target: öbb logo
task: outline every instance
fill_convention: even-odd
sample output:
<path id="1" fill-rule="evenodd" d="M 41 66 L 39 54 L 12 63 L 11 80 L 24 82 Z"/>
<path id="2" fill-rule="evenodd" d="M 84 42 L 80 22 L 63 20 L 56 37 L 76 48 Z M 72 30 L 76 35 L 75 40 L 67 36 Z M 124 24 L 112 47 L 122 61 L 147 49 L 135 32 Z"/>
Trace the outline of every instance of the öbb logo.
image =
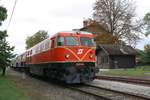
<path id="1" fill-rule="evenodd" d="M 78 54 L 82 54 L 83 53 L 83 49 L 78 49 L 77 55 Z"/>

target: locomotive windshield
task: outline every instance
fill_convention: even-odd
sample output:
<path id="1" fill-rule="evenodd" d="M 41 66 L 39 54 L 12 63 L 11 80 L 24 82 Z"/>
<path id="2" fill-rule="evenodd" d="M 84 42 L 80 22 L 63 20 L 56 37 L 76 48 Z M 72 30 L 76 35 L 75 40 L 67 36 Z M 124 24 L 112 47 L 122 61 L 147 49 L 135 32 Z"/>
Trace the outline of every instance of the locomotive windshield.
<path id="1" fill-rule="evenodd" d="M 72 37 L 65 37 L 66 39 L 66 45 L 72 46 L 76 46 L 79 45 L 79 42 L 77 37 L 76 37 L 70 36 Z"/>
<path id="2" fill-rule="evenodd" d="M 69 36 L 67 37 L 58 37 L 58 39 L 57 43 L 58 41 L 57 45 L 60 46 L 65 46 L 63 45 L 71 46 L 75 46 L 79 45 L 79 42 L 77 37 Z"/>
<path id="3" fill-rule="evenodd" d="M 83 46 L 95 46 L 95 44 L 93 38 L 81 37 L 80 39 L 82 47 Z"/>
<path id="4" fill-rule="evenodd" d="M 58 37 L 57 44 L 59 46 L 77 46 L 81 44 L 83 46 L 95 46 L 95 44 L 93 38 L 84 37 L 80 37 L 80 42 L 82 43 L 79 43 L 79 41 L 78 37 L 72 36 L 68 36 L 64 37 Z"/>

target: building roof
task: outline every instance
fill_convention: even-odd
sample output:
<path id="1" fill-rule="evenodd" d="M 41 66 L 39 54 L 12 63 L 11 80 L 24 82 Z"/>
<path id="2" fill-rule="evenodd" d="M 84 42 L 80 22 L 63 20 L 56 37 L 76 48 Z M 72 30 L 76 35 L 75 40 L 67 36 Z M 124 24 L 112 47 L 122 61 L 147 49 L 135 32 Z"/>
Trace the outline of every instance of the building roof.
<path id="1" fill-rule="evenodd" d="M 82 31 L 88 31 L 94 33 L 92 34 L 103 33 L 108 33 L 101 25 L 94 21 L 90 23 L 88 23 L 88 24 L 83 26 L 83 27 L 78 30 Z"/>
<path id="2" fill-rule="evenodd" d="M 105 52 L 109 55 L 137 55 L 138 53 L 139 52 L 135 50 L 137 49 L 135 49 L 130 46 L 126 45 L 122 45 L 108 44 L 100 44 L 96 47 L 98 47 L 98 50 L 104 50 L 104 52 Z"/>

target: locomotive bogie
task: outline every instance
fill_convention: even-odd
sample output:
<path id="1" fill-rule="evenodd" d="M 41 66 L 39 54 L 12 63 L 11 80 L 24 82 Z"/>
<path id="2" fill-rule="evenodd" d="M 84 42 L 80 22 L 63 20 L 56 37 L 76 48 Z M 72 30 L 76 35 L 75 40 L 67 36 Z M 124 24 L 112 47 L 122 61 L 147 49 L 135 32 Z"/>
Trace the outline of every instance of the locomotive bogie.
<path id="1" fill-rule="evenodd" d="M 81 64 L 75 63 L 55 63 L 51 64 L 46 64 L 30 65 L 28 66 L 29 68 L 30 73 L 37 75 L 46 77 L 51 79 L 55 79 L 63 81 L 66 83 L 72 84 L 73 83 L 82 83 L 89 82 L 93 80 L 94 80 L 95 76 L 95 64 L 93 63 L 85 63 Z"/>

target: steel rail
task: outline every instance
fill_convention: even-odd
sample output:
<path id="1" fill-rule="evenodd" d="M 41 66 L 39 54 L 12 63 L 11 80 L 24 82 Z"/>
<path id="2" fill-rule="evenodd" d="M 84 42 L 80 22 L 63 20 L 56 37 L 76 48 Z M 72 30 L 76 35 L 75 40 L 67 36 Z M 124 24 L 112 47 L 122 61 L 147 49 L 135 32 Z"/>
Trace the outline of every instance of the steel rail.
<path id="1" fill-rule="evenodd" d="M 139 100 L 150 100 L 150 97 L 149 96 L 137 94 L 129 92 L 126 92 L 115 90 L 102 87 L 89 84 L 85 84 L 89 87 L 97 88 L 97 89 L 109 91 L 117 94 L 123 95 L 127 97 L 128 96 L 135 98 L 138 98 L 136 99 L 135 100 L 141 99 Z M 114 98 L 114 100 L 115 100 L 115 99 Z M 131 98 L 131 100 L 132 100 L 132 99 Z"/>
<path id="2" fill-rule="evenodd" d="M 99 100 L 113 100 L 109 98 L 104 96 L 105 95 L 100 95 L 87 91 L 84 90 L 79 87 L 69 86 L 66 87 L 69 88 L 69 89 L 77 91 L 82 93 L 85 94 L 92 96 L 98 99 Z"/>
<path id="3" fill-rule="evenodd" d="M 150 85 L 150 80 L 142 79 L 136 78 L 124 77 L 120 77 L 106 76 L 96 76 L 97 79 L 101 79 L 108 80 L 117 81 L 129 83 L 139 84 L 146 85 Z"/>

